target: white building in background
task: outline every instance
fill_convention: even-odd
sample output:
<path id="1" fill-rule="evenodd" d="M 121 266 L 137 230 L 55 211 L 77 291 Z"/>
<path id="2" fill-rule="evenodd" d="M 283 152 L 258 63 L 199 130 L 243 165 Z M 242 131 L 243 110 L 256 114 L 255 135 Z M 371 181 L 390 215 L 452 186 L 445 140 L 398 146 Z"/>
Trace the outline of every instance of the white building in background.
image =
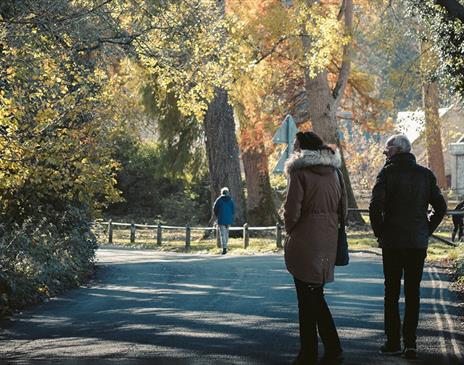
<path id="1" fill-rule="evenodd" d="M 425 124 L 424 111 L 420 110 L 410 111 L 398 112 L 396 124 L 398 132 L 405 134 L 412 143 L 413 143 L 418 139 L 425 129 Z M 439 108 L 439 116 L 443 121 L 443 116 L 453 107 L 449 107 L 445 108 Z"/>
<path id="2" fill-rule="evenodd" d="M 464 175 L 464 171 L 457 173 L 456 166 L 461 166 L 464 170 L 464 160 L 462 165 L 454 160 L 455 155 L 450 153 L 450 144 L 456 144 L 464 135 L 464 107 L 460 104 L 455 104 L 445 108 L 440 108 L 439 113 L 442 129 L 441 133 L 445 167 L 445 172 L 448 187 L 455 187 L 458 185 L 452 184 L 453 176 L 455 180 L 459 174 Z M 412 148 L 418 162 L 423 165 L 427 166 L 427 154 L 425 136 L 425 119 L 423 111 L 420 110 L 416 111 L 398 112 L 396 124 L 398 132 L 403 133 L 409 138 L 412 144 Z M 452 147 L 453 149 L 458 148 L 457 151 L 461 149 L 457 147 Z"/>
<path id="3" fill-rule="evenodd" d="M 452 143 L 449 145 L 451 158 L 451 188 L 454 193 L 460 198 L 464 197 L 464 136 L 456 143 Z"/>

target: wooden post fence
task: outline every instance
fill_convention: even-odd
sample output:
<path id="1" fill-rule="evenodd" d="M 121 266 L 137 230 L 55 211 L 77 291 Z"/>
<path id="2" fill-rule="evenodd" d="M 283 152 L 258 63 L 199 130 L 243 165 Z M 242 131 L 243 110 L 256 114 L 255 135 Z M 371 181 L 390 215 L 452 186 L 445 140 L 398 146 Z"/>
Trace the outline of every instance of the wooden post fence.
<path id="1" fill-rule="evenodd" d="M 135 243 L 136 228 L 134 223 L 131 223 L 130 230 L 130 243 Z"/>
<path id="2" fill-rule="evenodd" d="M 187 224 L 186 229 L 186 235 L 185 246 L 186 250 L 190 250 L 191 233 L 191 229 Z"/>
<path id="3" fill-rule="evenodd" d="M 249 229 L 248 231 L 249 226 L 248 223 L 245 223 L 243 226 L 243 244 L 245 249 L 248 248 L 249 244 Z"/>
<path id="4" fill-rule="evenodd" d="M 112 219 L 110 219 L 108 223 L 108 243 L 111 244 L 113 243 L 113 230 Z"/>
<path id="5" fill-rule="evenodd" d="M 160 246 L 161 246 L 162 242 L 162 228 L 160 223 L 158 221 L 157 230 L 157 245 Z"/>
<path id="6" fill-rule="evenodd" d="M 219 226 L 213 227 L 190 227 L 188 224 L 186 227 L 180 226 L 162 226 L 160 221 L 153 225 L 129 223 L 118 223 L 109 218 L 108 222 L 101 222 L 101 224 L 107 224 L 108 244 L 113 244 L 114 227 L 130 227 L 130 243 L 135 243 L 136 239 L 136 228 L 145 229 L 156 230 L 156 246 L 162 246 L 163 230 L 185 230 L 185 250 L 191 250 L 191 234 L 192 230 L 211 230 L 216 232 L 216 244 L 217 248 L 221 248 L 221 238 Z M 283 244 L 284 226 L 277 222 L 275 226 L 263 227 L 250 227 L 248 223 L 244 223 L 243 227 L 230 227 L 231 230 L 237 231 L 242 230 L 243 232 L 243 246 L 245 249 L 249 247 L 250 231 L 275 231 L 275 237 L 276 247 L 280 249 L 283 248 Z M 451 246 L 456 246 L 457 244 L 439 236 L 433 235 L 434 238 Z M 464 215 L 464 212 L 459 210 L 448 210 L 447 214 L 452 216 L 455 215 Z M 360 209 L 348 208 L 349 211 L 357 211 L 363 213 L 367 213 L 369 209 Z"/>

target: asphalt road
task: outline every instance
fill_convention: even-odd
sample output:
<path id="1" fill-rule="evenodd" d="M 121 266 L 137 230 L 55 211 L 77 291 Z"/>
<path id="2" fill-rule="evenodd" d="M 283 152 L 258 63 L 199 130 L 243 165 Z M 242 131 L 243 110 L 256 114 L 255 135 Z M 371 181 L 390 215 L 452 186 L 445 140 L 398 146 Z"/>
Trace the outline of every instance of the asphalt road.
<path id="1" fill-rule="evenodd" d="M 99 267 L 96 279 L 92 286 L 76 289 L 48 302 L 16 315 L 11 320 L 0 323 L 0 364 L 43 364 L 52 363 L 69 365 L 98 364 L 157 364 L 290 364 L 298 350 L 297 304 L 292 279 L 285 269 L 282 255 L 252 256 L 217 256 L 189 255 L 118 249 L 104 249 L 98 251 Z M 408 364 L 402 357 L 382 357 L 376 352 L 383 341 L 383 280 L 380 257 L 373 255 L 352 255 L 349 267 L 337 268 L 336 281 L 326 286 L 326 296 L 335 319 L 345 352 L 345 364 Z M 446 275 L 436 268 L 427 266 L 424 276 L 422 294 L 422 312 L 418 331 L 420 358 L 415 364 L 464 364 L 464 334 L 458 316 L 458 302 L 449 291 Z"/>

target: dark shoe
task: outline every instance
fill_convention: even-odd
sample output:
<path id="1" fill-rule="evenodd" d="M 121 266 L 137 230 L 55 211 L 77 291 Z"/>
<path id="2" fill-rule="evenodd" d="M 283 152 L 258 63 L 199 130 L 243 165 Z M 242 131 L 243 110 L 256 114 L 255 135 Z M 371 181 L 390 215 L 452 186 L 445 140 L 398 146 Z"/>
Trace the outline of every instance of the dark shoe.
<path id="1" fill-rule="evenodd" d="M 406 347 L 403 352 L 403 357 L 409 360 L 413 360 L 417 359 L 417 352 L 416 348 L 408 347 Z"/>
<path id="2" fill-rule="evenodd" d="M 227 249 L 224 248 L 222 252 L 222 256 L 223 255 L 227 254 Z"/>
<path id="3" fill-rule="evenodd" d="M 333 352 L 327 351 L 329 352 L 324 353 L 324 355 L 321 359 L 320 364 L 323 365 L 337 365 L 342 364 L 344 359 L 343 356 L 343 351 L 341 348 L 339 351 Z"/>
<path id="4" fill-rule="evenodd" d="M 383 345 L 382 345 L 379 351 L 380 354 L 383 355 L 400 355 L 402 352 L 400 344 L 397 344 L 393 345 L 389 342 L 388 341 Z"/>

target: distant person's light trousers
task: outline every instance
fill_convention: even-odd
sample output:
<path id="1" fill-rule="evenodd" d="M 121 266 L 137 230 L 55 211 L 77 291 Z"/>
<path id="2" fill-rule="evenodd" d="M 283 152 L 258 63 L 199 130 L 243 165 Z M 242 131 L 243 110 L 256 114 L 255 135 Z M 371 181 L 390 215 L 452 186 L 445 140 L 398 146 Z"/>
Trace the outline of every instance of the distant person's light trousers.
<path id="1" fill-rule="evenodd" d="M 418 324 L 420 303 L 420 285 L 422 278 L 424 263 L 427 253 L 426 249 L 416 249 L 412 248 L 402 249 L 382 249 L 383 257 L 383 268 L 385 280 L 385 291 L 384 314 L 385 332 L 388 342 L 395 346 L 401 344 L 401 333 L 402 331 L 404 347 L 416 348 L 416 332 Z M 405 311 L 402 329 L 401 332 L 401 320 L 399 310 L 399 302 L 401 286 L 401 280 L 404 274 Z"/>
<path id="2" fill-rule="evenodd" d="M 228 249 L 229 231 L 229 229 L 230 225 L 219 225 L 220 237 L 221 245 L 223 249 Z"/>

